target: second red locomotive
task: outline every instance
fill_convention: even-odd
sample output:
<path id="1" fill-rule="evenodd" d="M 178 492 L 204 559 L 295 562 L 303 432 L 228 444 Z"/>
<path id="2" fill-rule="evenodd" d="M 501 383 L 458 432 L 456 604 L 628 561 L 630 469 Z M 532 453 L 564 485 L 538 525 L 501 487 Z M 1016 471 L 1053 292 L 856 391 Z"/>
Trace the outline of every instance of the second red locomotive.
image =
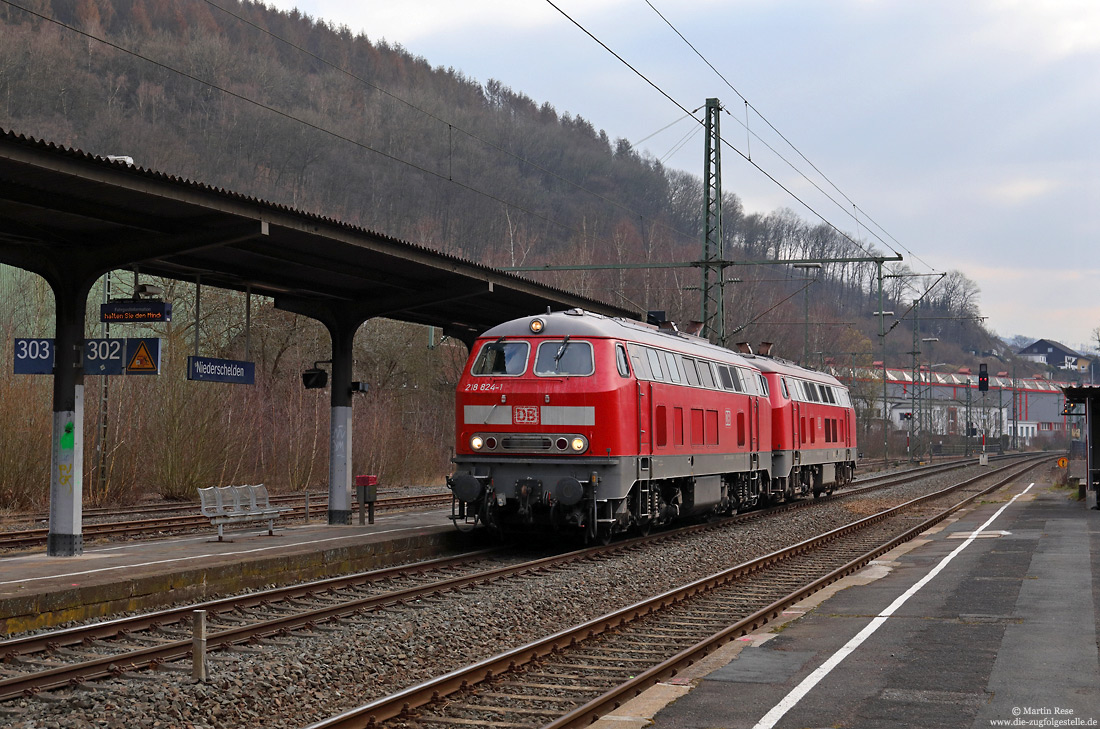
<path id="1" fill-rule="evenodd" d="M 848 392 L 835 378 L 775 359 L 730 351 L 691 335 L 637 322 L 575 310 L 514 320 L 490 329 L 476 341 L 457 389 L 455 474 L 447 480 L 455 499 L 455 523 L 511 530 L 541 527 L 573 531 L 600 541 L 633 527 L 643 531 L 684 516 L 731 512 L 769 501 L 827 491 L 852 479 L 855 468 L 855 418 Z"/>

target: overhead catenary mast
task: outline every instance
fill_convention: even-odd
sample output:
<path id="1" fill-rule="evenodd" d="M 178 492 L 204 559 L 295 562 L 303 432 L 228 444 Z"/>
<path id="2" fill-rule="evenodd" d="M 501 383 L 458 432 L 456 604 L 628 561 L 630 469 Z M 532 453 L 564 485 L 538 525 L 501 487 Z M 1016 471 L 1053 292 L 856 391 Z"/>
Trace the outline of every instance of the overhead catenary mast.
<path id="1" fill-rule="evenodd" d="M 724 289 L 725 267 L 722 227 L 721 143 L 719 113 L 721 109 L 719 98 L 708 98 L 706 102 L 705 123 L 705 133 L 703 239 L 701 297 L 701 321 L 703 325 L 703 336 L 719 346 L 726 346 L 724 303 Z"/>

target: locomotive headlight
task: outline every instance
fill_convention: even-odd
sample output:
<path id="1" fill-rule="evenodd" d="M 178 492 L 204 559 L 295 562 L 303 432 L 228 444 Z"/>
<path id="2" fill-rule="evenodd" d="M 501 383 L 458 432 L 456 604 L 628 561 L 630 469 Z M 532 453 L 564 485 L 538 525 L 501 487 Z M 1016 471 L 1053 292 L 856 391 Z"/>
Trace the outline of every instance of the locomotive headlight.
<path id="1" fill-rule="evenodd" d="M 473 436 L 470 441 L 471 448 L 476 451 L 482 449 L 484 445 L 484 441 L 482 437 L 478 436 Z"/>
<path id="2" fill-rule="evenodd" d="M 530 331 L 534 334 L 538 334 L 543 331 L 544 325 L 543 320 L 536 318 L 531 321 L 529 327 Z"/>
<path id="3" fill-rule="evenodd" d="M 570 445 L 574 452 L 582 452 L 587 449 L 587 441 L 582 437 L 577 436 L 572 439 Z"/>

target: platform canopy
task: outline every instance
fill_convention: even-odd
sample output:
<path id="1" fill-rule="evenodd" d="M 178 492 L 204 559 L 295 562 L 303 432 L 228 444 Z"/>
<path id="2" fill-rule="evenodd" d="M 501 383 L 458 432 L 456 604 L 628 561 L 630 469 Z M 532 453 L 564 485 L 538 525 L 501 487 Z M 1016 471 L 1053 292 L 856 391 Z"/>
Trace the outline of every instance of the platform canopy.
<path id="1" fill-rule="evenodd" d="M 381 317 L 439 327 L 446 334 L 470 344 L 478 333 L 516 317 L 552 310 L 582 308 L 607 315 L 636 318 L 639 313 L 571 293 L 350 224 L 149 169 L 125 160 L 107 159 L 0 129 L 0 262 L 41 274 L 53 289 L 56 309 L 50 514 L 47 554 L 70 557 L 82 553 L 83 385 L 82 353 L 89 292 L 98 278 L 108 271 L 121 269 L 273 297 L 277 307 L 319 320 L 331 338 L 329 523 L 344 524 L 350 520 L 353 341 L 359 326 L 370 318 Z"/>
<path id="2" fill-rule="evenodd" d="M 1100 385 L 1078 385 L 1062 387 L 1066 400 L 1067 405 L 1084 404 L 1086 421 L 1085 426 L 1087 486 L 1089 491 L 1100 494 L 1098 487 L 1100 483 Z M 1097 500 L 1093 508 L 1100 508 L 1100 495 Z"/>
<path id="3" fill-rule="evenodd" d="M 77 259 L 107 269 L 139 267 L 141 273 L 234 289 L 286 300 L 360 303 L 376 316 L 440 327 L 463 339 L 514 317 L 547 310 L 578 307 L 608 315 L 638 318 L 638 312 L 605 303 L 339 221 L 149 169 L 80 152 L 0 129 L 0 262 L 32 270 Z"/>

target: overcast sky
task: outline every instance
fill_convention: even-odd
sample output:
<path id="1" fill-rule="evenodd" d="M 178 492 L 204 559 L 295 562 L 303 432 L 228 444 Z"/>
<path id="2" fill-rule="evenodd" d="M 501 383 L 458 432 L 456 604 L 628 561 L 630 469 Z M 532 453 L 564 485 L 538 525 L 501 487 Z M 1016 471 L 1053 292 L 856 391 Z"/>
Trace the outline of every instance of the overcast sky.
<path id="1" fill-rule="evenodd" d="M 1100 271 L 1096 243 L 1100 228 L 1100 1 L 1084 0 L 649 0 L 724 77 L 713 72 L 644 0 L 554 0 L 556 5 L 681 105 L 692 111 L 717 96 L 730 113 L 722 118 L 722 137 L 746 153 L 745 108 L 739 93 L 847 196 L 837 193 L 751 112 L 751 159 L 841 229 L 869 240 L 864 213 L 880 225 L 879 235 L 900 251 L 914 271 L 959 269 L 978 284 L 987 325 L 998 334 L 1051 338 L 1076 348 L 1089 343 L 1100 320 Z M 544 0 L 267 0 L 273 6 L 301 11 L 399 45 L 436 66 L 453 67 L 482 83 L 492 78 L 560 111 L 583 116 L 614 139 L 622 137 L 664 160 L 693 128 L 687 119 L 656 135 L 684 113 Z M 740 195 L 750 213 L 788 207 L 812 222 L 816 216 L 731 150 L 723 150 L 723 187 Z M 665 163 L 701 175 L 704 140 L 697 133 Z M 842 203 L 834 205 L 766 147 L 766 141 Z M 851 214 L 853 202 L 862 211 L 858 227 Z"/>

